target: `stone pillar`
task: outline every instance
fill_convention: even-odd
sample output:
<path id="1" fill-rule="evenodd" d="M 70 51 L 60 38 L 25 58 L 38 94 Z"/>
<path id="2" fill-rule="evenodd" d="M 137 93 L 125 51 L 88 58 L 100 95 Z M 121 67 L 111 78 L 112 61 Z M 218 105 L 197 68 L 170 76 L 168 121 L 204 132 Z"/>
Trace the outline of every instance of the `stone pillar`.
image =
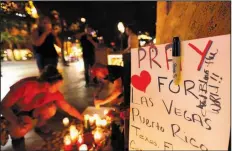
<path id="1" fill-rule="evenodd" d="M 159 44 L 168 43 L 172 42 L 172 38 L 175 36 L 179 36 L 181 40 L 188 40 L 201 38 L 221 35 L 230 34 L 231 24 L 231 2 L 229 1 L 220 2 L 215 1 L 207 2 L 172 2 L 174 1 L 165 2 L 159 1 L 161 2 L 157 2 L 157 12 L 156 35 L 156 43 Z"/>

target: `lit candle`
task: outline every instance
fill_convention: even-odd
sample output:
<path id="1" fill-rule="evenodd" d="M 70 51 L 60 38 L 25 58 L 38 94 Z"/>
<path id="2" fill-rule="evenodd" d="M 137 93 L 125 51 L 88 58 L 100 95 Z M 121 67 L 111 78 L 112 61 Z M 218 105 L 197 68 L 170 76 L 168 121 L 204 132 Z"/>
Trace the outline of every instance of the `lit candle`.
<path id="1" fill-rule="evenodd" d="M 99 143 L 102 137 L 102 134 L 97 130 L 94 134 L 94 139 L 96 143 Z"/>
<path id="2" fill-rule="evenodd" d="M 99 127 L 101 124 L 101 120 L 98 114 L 94 114 L 93 116 L 96 122 L 96 126 Z"/>
<path id="3" fill-rule="evenodd" d="M 105 127 L 107 125 L 107 121 L 104 119 L 102 120 L 101 121 L 101 126 Z"/>
<path id="4" fill-rule="evenodd" d="M 64 126 L 68 126 L 69 124 L 69 120 L 66 116 L 63 120 L 63 122 Z"/>
<path id="5" fill-rule="evenodd" d="M 98 114 L 94 114 L 93 116 L 95 120 L 100 118 Z"/>
<path id="6" fill-rule="evenodd" d="M 87 113 L 85 116 L 84 114 L 84 127 L 87 129 L 88 128 L 88 124 L 89 116 Z"/>
<path id="7" fill-rule="evenodd" d="M 78 143 L 81 144 L 83 143 L 83 140 L 82 135 L 79 135 L 78 139 Z"/>
<path id="8" fill-rule="evenodd" d="M 96 125 L 97 127 L 101 126 L 101 119 L 96 119 Z"/>
<path id="9" fill-rule="evenodd" d="M 107 122 L 111 123 L 109 122 L 111 122 L 111 117 L 107 116 L 106 117 Z"/>
<path id="10" fill-rule="evenodd" d="M 90 117 L 87 113 L 85 116 L 84 114 L 84 120 L 89 120 L 89 116 Z"/>
<path id="11" fill-rule="evenodd" d="M 71 125 L 69 129 L 70 133 L 73 131 L 76 131 L 77 130 L 75 125 Z"/>
<path id="12" fill-rule="evenodd" d="M 107 115 L 109 111 L 105 109 L 104 111 L 104 115 Z"/>
<path id="13" fill-rule="evenodd" d="M 71 124 L 69 131 L 70 129 L 70 135 L 72 142 L 72 143 L 76 143 L 77 139 L 77 138 L 79 134 L 78 129 L 77 131 L 76 126 L 72 125 Z"/>
<path id="14" fill-rule="evenodd" d="M 92 125 L 94 123 L 94 119 L 95 120 L 93 116 L 90 116 L 89 119 L 90 124 Z"/>
<path id="15" fill-rule="evenodd" d="M 86 144 L 82 144 L 79 148 L 79 151 L 87 151 L 88 149 L 87 145 Z"/>
<path id="16" fill-rule="evenodd" d="M 67 151 L 72 150 L 72 148 L 71 139 L 69 135 L 66 135 L 64 138 L 64 150 Z"/>

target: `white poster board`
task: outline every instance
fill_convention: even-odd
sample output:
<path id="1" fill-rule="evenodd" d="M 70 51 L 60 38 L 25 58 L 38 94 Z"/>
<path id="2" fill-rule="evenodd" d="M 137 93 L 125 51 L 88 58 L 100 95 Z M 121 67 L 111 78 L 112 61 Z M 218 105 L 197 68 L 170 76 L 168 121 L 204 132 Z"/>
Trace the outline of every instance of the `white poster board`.
<path id="1" fill-rule="evenodd" d="M 172 44 L 166 44 L 132 50 L 132 56 L 131 99 L 130 122 L 129 149 L 132 150 L 228 150 L 230 127 L 230 35 L 219 36 L 181 42 L 182 63 L 181 81 L 179 85 L 175 85 L 172 81 Z"/>

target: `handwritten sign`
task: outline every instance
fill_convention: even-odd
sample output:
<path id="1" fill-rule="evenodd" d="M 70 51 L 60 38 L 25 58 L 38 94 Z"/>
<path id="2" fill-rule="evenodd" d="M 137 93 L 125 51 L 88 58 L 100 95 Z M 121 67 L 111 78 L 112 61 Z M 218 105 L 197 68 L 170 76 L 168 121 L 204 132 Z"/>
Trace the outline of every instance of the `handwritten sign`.
<path id="1" fill-rule="evenodd" d="M 224 35 L 222 36 L 212 37 L 201 39 L 186 41 L 181 42 L 182 59 L 181 66 L 181 81 L 179 85 L 174 85 L 172 75 L 172 44 L 167 44 L 141 48 L 137 50 L 132 50 L 132 55 L 131 102 L 130 125 L 129 150 L 201 150 L 205 151 L 210 150 L 228 150 L 230 127 L 230 35 Z"/>

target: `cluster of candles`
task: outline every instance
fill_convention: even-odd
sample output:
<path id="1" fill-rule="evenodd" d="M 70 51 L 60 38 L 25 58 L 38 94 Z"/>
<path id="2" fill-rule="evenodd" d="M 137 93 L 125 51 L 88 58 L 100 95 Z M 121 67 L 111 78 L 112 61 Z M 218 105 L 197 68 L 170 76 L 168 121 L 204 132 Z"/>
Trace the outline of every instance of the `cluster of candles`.
<path id="1" fill-rule="evenodd" d="M 69 128 L 69 134 L 64 137 L 64 150 L 67 151 L 71 151 L 74 147 L 75 146 L 81 151 L 87 151 L 88 149 L 87 145 L 85 144 L 83 144 L 83 136 L 80 131 L 78 131 L 75 125 L 71 125 Z M 68 118 L 64 118 L 63 120 L 63 124 L 66 126 L 70 125 L 69 124 L 69 120 Z"/>
<path id="2" fill-rule="evenodd" d="M 87 115 L 89 114 L 84 115 L 84 128 L 89 127 L 86 125 L 90 124 L 89 126 L 91 126 L 95 124 L 96 126 L 95 130 L 93 131 L 92 132 L 94 139 L 95 143 L 98 144 L 103 140 L 104 136 L 100 128 L 105 128 L 108 124 L 110 122 L 110 118 L 107 116 L 108 111 L 106 110 L 105 109 L 104 114 L 106 117 L 106 119 L 101 119 L 99 115 L 97 114 L 92 115 L 94 116 Z M 66 135 L 64 138 L 64 149 L 65 151 L 72 150 L 74 145 L 75 146 L 76 146 L 79 151 L 86 151 L 88 150 L 88 146 L 85 144 L 84 143 L 84 136 L 82 132 L 77 130 L 76 126 L 75 125 L 71 125 L 69 128 L 69 135 Z M 67 117 L 63 119 L 63 123 L 65 127 L 69 126 L 69 120 Z"/>

